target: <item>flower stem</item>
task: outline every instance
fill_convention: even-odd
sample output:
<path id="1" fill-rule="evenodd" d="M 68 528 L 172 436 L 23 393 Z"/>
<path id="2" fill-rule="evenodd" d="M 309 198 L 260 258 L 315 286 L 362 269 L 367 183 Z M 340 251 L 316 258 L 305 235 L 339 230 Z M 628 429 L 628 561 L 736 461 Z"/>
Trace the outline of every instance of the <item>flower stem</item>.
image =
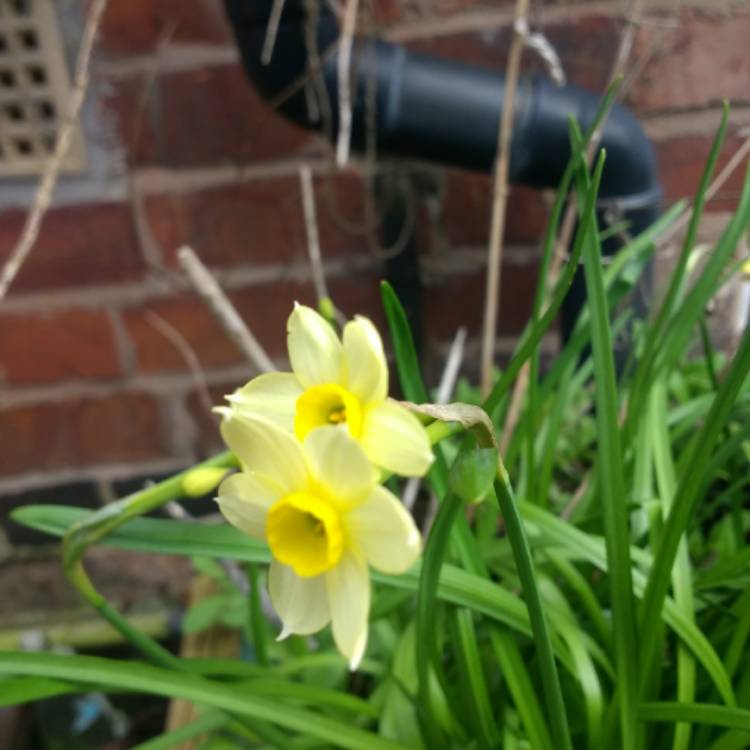
<path id="1" fill-rule="evenodd" d="M 448 547 L 451 529 L 463 505 L 461 499 L 454 492 L 448 492 L 440 505 L 425 548 L 420 575 L 416 616 L 416 661 L 418 681 L 418 692 L 424 713 L 423 726 L 428 747 L 445 747 L 435 714 L 435 710 L 430 690 L 430 673 L 437 649 L 435 635 L 435 613 L 439 576 Z"/>
<path id="2" fill-rule="evenodd" d="M 261 589 L 259 570 L 257 564 L 249 563 L 247 569 L 249 588 L 249 595 L 248 608 L 249 612 L 248 633 L 254 648 L 256 660 L 260 666 L 267 667 L 269 663 L 268 654 L 268 641 L 267 626 L 262 608 Z"/>
<path id="3" fill-rule="evenodd" d="M 127 521 L 142 515 L 184 495 L 183 481 L 197 469 L 220 467 L 229 468 L 236 465 L 236 458 L 230 453 L 223 453 L 196 466 L 116 502 L 110 504 L 87 516 L 68 531 L 63 540 L 63 566 L 67 577 L 84 598 L 129 641 L 154 663 L 166 667 L 179 668 L 180 660 L 153 639 L 133 626 L 97 591 L 85 570 L 83 559 L 88 548 Z"/>
<path id="4" fill-rule="evenodd" d="M 554 744 L 561 750 L 572 750 L 569 728 L 558 674 L 535 574 L 531 551 L 515 501 L 514 493 L 505 467 L 499 457 L 498 477 L 494 483 L 495 491 L 505 523 L 507 535 L 510 542 L 528 611 L 542 675 L 542 684 L 550 722 L 550 729 Z"/>

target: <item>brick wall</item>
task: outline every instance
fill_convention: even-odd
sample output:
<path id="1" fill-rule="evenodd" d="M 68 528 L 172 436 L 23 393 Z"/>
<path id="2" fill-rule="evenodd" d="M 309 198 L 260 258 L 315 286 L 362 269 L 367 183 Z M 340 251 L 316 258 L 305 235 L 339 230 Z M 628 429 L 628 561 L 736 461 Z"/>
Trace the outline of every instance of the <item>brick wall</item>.
<path id="1" fill-rule="evenodd" d="M 177 273 L 175 249 L 189 242 L 218 277 L 269 353 L 284 364 L 284 323 L 293 300 L 314 302 L 308 276 L 297 172 L 302 160 L 314 167 L 322 247 L 333 295 L 345 313 L 365 312 L 380 320 L 377 285 L 382 265 L 365 226 L 365 181 L 355 165 L 343 174 L 330 174 L 326 144 L 273 115 L 245 81 L 217 0 L 165 1 L 110 0 L 92 70 L 93 82 L 83 116 L 90 160 L 86 174 L 64 178 L 35 249 L 0 310 L 0 426 L 0 493 L 3 507 L 73 493 L 80 502 L 95 502 L 112 481 L 168 473 L 220 448 L 214 419 L 205 408 L 184 354 L 154 321 L 154 315 L 177 330 L 197 355 L 213 401 L 254 373 Z M 657 148 L 667 204 L 695 190 L 724 97 L 735 103 L 723 164 L 737 148 L 750 121 L 749 10 L 745 2 L 659 0 L 648 4 L 652 12 L 636 37 L 635 59 L 648 61 L 627 101 L 642 119 Z M 468 324 L 475 341 L 480 329 L 491 183 L 487 176 L 424 167 L 416 202 L 426 295 L 424 306 L 428 351 L 434 359 L 460 322 Z M 376 14 L 387 35 L 414 48 L 503 69 L 508 42 L 512 2 L 380 0 Z M 595 90 L 605 83 L 622 25 L 619 1 L 533 1 L 533 21 L 559 50 L 569 80 Z M 521 187 L 511 192 L 499 325 L 501 354 L 507 351 L 528 313 L 549 197 Z M 20 231 L 34 180 L 13 180 L 0 187 L 0 262 L 7 256 Z M 718 227 L 736 202 L 741 169 L 709 204 L 711 226 Z M 80 4 L 67 0 L 61 6 L 69 55 L 74 56 L 82 21 Z M 527 52 L 525 69 L 539 69 L 539 63 Z"/>

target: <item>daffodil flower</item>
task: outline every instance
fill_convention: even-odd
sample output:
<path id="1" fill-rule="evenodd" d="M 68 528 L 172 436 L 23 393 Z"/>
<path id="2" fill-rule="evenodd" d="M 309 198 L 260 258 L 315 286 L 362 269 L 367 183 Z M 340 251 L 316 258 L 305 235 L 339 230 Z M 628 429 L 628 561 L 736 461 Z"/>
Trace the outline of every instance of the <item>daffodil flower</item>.
<path id="1" fill-rule="evenodd" d="M 412 518 L 395 496 L 377 482 L 377 473 L 360 446 L 343 431 L 332 426 L 312 430 L 301 443 L 294 435 L 262 419 L 249 419 L 230 413 L 222 422 L 222 436 L 239 458 L 244 469 L 224 480 L 218 490 L 218 503 L 227 520 L 246 534 L 267 541 L 273 556 L 268 579 L 270 598 L 283 624 L 280 639 L 292 634 L 313 634 L 331 622 L 334 642 L 354 670 L 360 662 L 367 642 L 370 590 L 368 565 L 384 573 L 401 574 L 411 567 L 420 553 L 421 538 Z"/>
<path id="2" fill-rule="evenodd" d="M 388 398 L 388 371 L 381 339 L 376 329 L 368 319 L 358 316 L 344 327 L 341 341 L 327 321 L 309 307 L 296 305 L 288 321 L 288 351 L 293 373 L 271 373 L 260 375 L 228 397 L 232 410 L 241 415 L 265 417 L 303 440 L 315 429 L 322 426 L 338 426 L 359 443 L 372 463 L 391 472 L 406 476 L 420 476 L 425 474 L 433 458 L 426 432 L 417 418 L 394 400 Z"/>

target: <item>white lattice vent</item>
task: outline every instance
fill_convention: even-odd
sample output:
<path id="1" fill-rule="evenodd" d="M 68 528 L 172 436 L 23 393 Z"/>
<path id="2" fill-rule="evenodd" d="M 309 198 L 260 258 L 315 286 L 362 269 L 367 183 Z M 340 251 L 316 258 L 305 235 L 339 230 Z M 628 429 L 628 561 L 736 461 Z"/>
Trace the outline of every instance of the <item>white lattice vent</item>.
<path id="1" fill-rule="evenodd" d="M 0 0 L 0 176 L 22 175 L 39 173 L 54 147 L 56 133 L 63 119 L 70 90 L 70 82 L 61 43 L 59 28 L 52 0 Z M 67 171 L 78 171 L 84 167 L 83 137 L 80 128 L 76 123 L 72 146 L 62 168 Z"/>

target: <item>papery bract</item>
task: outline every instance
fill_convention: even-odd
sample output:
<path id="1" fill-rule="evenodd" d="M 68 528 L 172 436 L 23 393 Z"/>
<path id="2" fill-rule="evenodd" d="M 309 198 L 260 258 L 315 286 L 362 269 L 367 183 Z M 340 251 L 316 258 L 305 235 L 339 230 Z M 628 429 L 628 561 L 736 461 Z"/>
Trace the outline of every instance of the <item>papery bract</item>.
<path id="1" fill-rule="evenodd" d="M 360 663 L 367 641 L 370 588 L 368 564 L 381 571 L 396 574 L 405 572 L 417 560 L 421 547 L 421 537 L 413 521 L 398 499 L 376 482 L 378 474 L 359 445 L 346 432 L 329 425 L 311 431 L 301 443 L 294 435 L 263 419 L 250 419 L 230 413 L 222 423 L 222 436 L 239 458 L 244 469 L 224 480 L 219 489 L 218 503 L 228 521 L 249 535 L 267 541 L 274 557 L 269 570 L 269 596 L 284 625 L 280 636 L 315 633 L 331 621 L 334 641 L 353 669 Z"/>
<path id="2" fill-rule="evenodd" d="M 345 431 L 359 443 L 372 463 L 389 471 L 406 476 L 425 475 L 433 459 L 429 441 L 420 421 L 394 400 L 388 398 L 388 372 L 381 339 L 376 329 L 368 319 L 358 316 L 344 327 L 341 341 L 327 321 L 309 307 L 296 305 L 288 321 L 288 349 L 293 373 L 270 373 L 261 375 L 228 397 L 233 412 L 246 417 L 258 416 L 268 419 L 303 440 L 313 430 L 323 426 L 335 426 Z"/>

